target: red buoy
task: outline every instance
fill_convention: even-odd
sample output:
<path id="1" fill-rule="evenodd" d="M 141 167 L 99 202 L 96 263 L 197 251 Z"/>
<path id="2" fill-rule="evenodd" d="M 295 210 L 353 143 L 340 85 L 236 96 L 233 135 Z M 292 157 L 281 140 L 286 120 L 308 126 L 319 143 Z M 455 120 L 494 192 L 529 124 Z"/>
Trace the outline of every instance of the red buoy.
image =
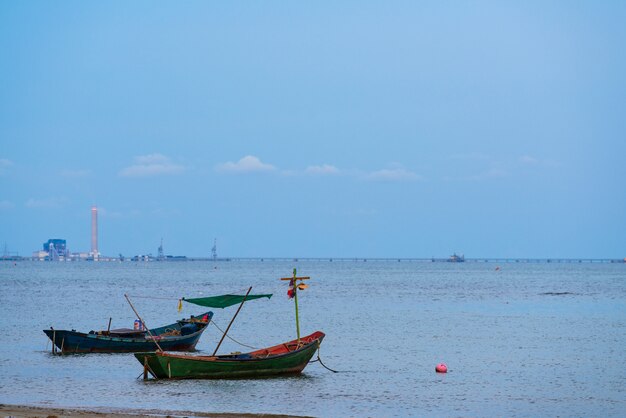
<path id="1" fill-rule="evenodd" d="M 435 369 L 437 373 L 447 373 L 447 368 L 446 364 L 442 363 L 440 363 L 436 365 Z"/>

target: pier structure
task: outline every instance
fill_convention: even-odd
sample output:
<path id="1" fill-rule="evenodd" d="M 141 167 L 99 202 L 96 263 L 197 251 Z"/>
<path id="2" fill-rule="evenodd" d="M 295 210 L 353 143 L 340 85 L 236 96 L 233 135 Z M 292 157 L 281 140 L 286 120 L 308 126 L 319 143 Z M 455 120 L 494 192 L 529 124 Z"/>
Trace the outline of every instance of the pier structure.
<path id="1" fill-rule="evenodd" d="M 435 263 L 442 262 L 449 263 L 449 258 L 437 258 L 433 257 L 427 258 L 401 258 L 379 257 L 234 257 L 227 259 L 230 261 L 287 261 L 297 262 L 302 261 L 337 262 L 357 262 L 380 261 L 414 262 Z M 508 263 L 622 263 L 626 264 L 626 259 L 596 258 L 464 258 L 465 263 L 499 263 L 503 264 Z M 209 259 L 189 257 L 189 261 L 200 261 Z"/>

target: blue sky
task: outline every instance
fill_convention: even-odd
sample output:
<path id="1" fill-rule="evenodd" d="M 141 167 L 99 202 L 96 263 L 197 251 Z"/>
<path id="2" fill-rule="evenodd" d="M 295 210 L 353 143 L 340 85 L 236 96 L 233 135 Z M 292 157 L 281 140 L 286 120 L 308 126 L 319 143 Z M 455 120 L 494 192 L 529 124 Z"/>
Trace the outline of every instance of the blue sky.
<path id="1" fill-rule="evenodd" d="M 220 256 L 284 257 L 445 257 L 456 251 L 470 257 L 626 257 L 626 24 L 626 2 L 201 2 L 60 2 L 0 2 L 0 246 L 27 256 L 49 238 L 66 238 L 72 251 L 89 251 L 90 205 L 100 207 L 100 251 L 106 255 L 155 253 L 162 237 L 166 253 L 208 257 L 215 237 Z"/>

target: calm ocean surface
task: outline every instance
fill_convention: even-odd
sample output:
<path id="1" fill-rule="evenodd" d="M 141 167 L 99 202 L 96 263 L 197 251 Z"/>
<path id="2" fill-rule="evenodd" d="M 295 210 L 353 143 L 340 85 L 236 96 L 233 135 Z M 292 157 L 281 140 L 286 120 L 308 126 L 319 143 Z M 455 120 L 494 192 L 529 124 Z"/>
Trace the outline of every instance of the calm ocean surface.
<path id="1" fill-rule="evenodd" d="M 219 412 L 280 413 L 326 417 L 369 416 L 626 416 L 626 264 L 502 264 L 498 272 L 494 263 L 434 263 L 403 261 L 314 261 L 282 262 L 262 261 L 139 263 L 70 263 L 0 262 L 0 403 L 50 406 L 131 408 Z M 342 372 L 333 374 L 316 363 L 310 364 L 301 376 L 253 380 L 202 381 L 138 381 L 142 368 L 131 354 L 108 354 L 52 356 L 43 328 L 90 330 L 105 329 L 110 316 L 113 328 L 133 327 L 134 315 L 123 296 L 191 297 L 243 292 L 251 285 L 255 293 L 274 293 L 273 298 L 246 302 L 230 333 L 235 338 L 254 347 L 264 347 L 295 338 L 293 302 L 286 297 L 287 285 L 277 278 L 289 276 L 294 266 L 300 275 L 311 275 L 310 288 L 299 294 L 302 335 L 321 329 L 327 335 L 320 349 L 324 364 Z M 133 298 L 133 302 L 150 327 L 159 326 L 188 315 L 202 312 L 202 308 L 187 304 L 179 315 L 176 300 Z M 197 349 L 212 352 L 221 334 L 211 326 L 201 339 Z M 237 307 L 214 310 L 216 323 L 224 328 L 235 311 Z M 219 352 L 248 351 L 227 338 Z M 436 374 L 434 368 L 439 361 L 448 364 L 449 374 Z"/>

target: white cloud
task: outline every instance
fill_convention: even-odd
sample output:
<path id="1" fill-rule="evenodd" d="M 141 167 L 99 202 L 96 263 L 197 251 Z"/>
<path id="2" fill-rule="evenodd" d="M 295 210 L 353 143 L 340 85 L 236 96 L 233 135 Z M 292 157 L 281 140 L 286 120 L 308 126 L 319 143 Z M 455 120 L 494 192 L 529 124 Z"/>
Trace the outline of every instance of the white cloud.
<path id="1" fill-rule="evenodd" d="M 264 163 L 257 157 L 248 155 L 242 158 L 236 163 L 232 162 L 228 162 L 219 164 L 215 167 L 216 171 L 221 172 L 239 173 L 260 172 L 267 172 L 277 170 L 273 165 Z"/>
<path id="2" fill-rule="evenodd" d="M 424 179 L 415 173 L 406 169 L 402 168 L 393 168 L 391 169 L 384 169 L 372 172 L 365 177 L 369 180 L 380 181 L 416 181 Z"/>
<path id="3" fill-rule="evenodd" d="M 319 165 L 311 166 L 307 167 L 305 171 L 307 174 L 318 175 L 332 175 L 339 174 L 340 170 L 334 166 L 326 164 L 322 164 L 324 165 Z"/>
<path id="4" fill-rule="evenodd" d="M 184 171 L 185 167 L 171 162 L 170 158 L 161 154 L 156 153 L 147 155 L 134 157 L 135 164 L 120 170 L 119 175 L 123 177 L 148 177 L 160 175 L 168 175 L 177 174 Z"/>
<path id="5" fill-rule="evenodd" d="M 68 202 L 67 198 L 62 197 L 60 198 L 55 198 L 39 199 L 31 198 L 26 201 L 25 204 L 26 207 L 36 209 L 56 209 L 64 207 Z"/>

